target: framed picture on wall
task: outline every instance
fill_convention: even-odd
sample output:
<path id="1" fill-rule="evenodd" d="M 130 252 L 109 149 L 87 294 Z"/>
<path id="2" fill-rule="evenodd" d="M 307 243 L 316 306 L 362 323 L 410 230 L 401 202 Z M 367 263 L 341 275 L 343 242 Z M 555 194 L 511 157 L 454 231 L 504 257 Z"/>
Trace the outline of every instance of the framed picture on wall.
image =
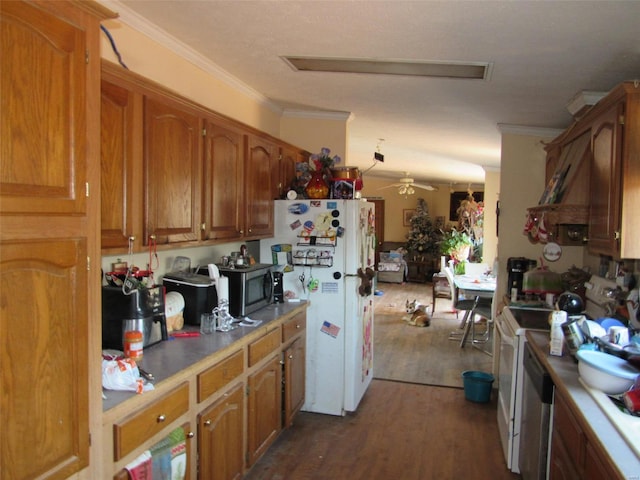
<path id="1" fill-rule="evenodd" d="M 415 209 L 403 209 L 403 225 L 406 226 L 410 226 L 411 224 L 411 219 L 414 215 L 415 213 Z"/>

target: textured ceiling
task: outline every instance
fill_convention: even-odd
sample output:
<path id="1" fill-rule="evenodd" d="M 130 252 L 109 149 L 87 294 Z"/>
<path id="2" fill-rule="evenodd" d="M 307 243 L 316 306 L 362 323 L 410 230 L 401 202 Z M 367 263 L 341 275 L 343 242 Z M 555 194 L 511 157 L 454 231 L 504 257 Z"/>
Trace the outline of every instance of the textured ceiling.
<path id="1" fill-rule="evenodd" d="M 409 172 L 418 180 L 441 183 L 483 183 L 485 167 L 500 168 L 500 124 L 564 129 L 572 119 L 565 106 L 581 90 L 608 91 L 622 81 L 640 78 L 640 1 L 293 1 L 213 0 L 137 1 L 104 2 L 116 11 L 129 8 L 210 60 L 232 76 L 284 108 L 351 113 L 347 164 L 365 169 L 373 165 L 373 154 L 379 142 L 386 161 L 371 170 L 370 175 L 386 174 L 394 178 Z M 489 80 L 473 80 L 361 74 L 295 72 L 280 58 L 287 55 L 429 61 L 491 62 L 492 68 Z"/>

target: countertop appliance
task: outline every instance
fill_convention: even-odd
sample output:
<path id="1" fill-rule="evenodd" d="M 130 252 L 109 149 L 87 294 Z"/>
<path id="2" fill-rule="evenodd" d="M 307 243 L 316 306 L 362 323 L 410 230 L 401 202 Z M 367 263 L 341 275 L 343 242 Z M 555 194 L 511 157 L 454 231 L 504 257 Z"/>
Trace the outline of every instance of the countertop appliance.
<path id="1" fill-rule="evenodd" d="M 126 330 L 137 330 L 143 332 L 143 349 L 168 339 L 165 315 L 164 298 L 164 289 L 160 286 L 137 289 L 128 294 L 123 293 L 122 287 L 102 286 L 102 349 L 110 349 L 123 350 L 123 335 Z"/>
<path id="2" fill-rule="evenodd" d="M 527 330 L 550 331 L 548 319 L 551 309 L 543 308 L 531 308 L 510 306 L 504 308 L 501 314 L 496 317 L 495 324 L 494 349 L 498 375 L 498 405 L 497 420 L 502 447 L 508 468 L 515 473 L 520 473 L 519 462 L 523 407 L 525 334 Z M 600 318 L 610 314 L 617 287 L 614 281 L 594 276 L 585 284 L 586 292 L 585 314 L 591 318 Z"/>
<path id="3" fill-rule="evenodd" d="M 536 260 L 530 259 L 523 257 L 510 257 L 507 261 L 507 272 L 508 274 L 507 293 L 513 297 L 513 293 L 517 298 L 522 296 L 523 282 L 524 273 L 531 269 L 536 267 L 537 263 Z"/>
<path id="4" fill-rule="evenodd" d="M 347 412 L 355 411 L 373 376 L 373 349 L 374 307 L 372 294 L 360 288 L 362 279 L 358 276 L 358 270 L 374 267 L 375 238 L 374 225 L 375 219 L 374 204 L 362 200 L 275 200 L 275 238 L 260 241 L 260 261 L 278 264 L 277 270 L 283 271 L 283 286 L 285 298 L 307 299 L 310 303 L 307 313 L 306 385 L 304 411 L 342 416 Z"/>
<path id="5" fill-rule="evenodd" d="M 219 265 L 218 268 L 221 275 L 229 278 L 229 312 L 232 316 L 237 317 L 246 316 L 272 303 L 273 299 L 273 285 L 272 264 L 261 263 L 242 267 L 237 267 L 233 269 Z"/>
<path id="6" fill-rule="evenodd" d="M 519 459 L 519 468 L 523 480 L 545 480 L 548 476 L 550 443 L 551 445 L 550 432 L 554 387 L 551 377 L 542 364 L 537 359 L 526 343 L 523 362 L 524 370 L 523 399 L 523 415 L 522 420 Z"/>
<path id="7" fill-rule="evenodd" d="M 185 324 L 195 325 L 199 325 L 201 313 L 210 313 L 218 304 L 216 288 L 212 279 L 207 276 L 188 272 L 172 272 L 164 275 L 162 282 L 168 292 L 175 291 L 182 295 L 185 303 L 183 315 Z"/>

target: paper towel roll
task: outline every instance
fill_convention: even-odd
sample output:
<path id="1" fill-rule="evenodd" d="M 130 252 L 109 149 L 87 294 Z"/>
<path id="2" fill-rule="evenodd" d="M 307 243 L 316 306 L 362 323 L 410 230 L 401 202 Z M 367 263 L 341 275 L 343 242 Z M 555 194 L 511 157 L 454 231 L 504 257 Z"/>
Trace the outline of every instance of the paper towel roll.
<path id="1" fill-rule="evenodd" d="M 213 279 L 217 279 L 220 276 L 218 267 L 214 264 L 208 264 L 208 269 L 209 277 Z"/>
<path id="2" fill-rule="evenodd" d="M 216 287 L 218 299 L 218 305 L 219 307 L 223 300 L 228 303 L 229 299 L 229 278 L 224 276 L 220 276 L 216 281 Z"/>

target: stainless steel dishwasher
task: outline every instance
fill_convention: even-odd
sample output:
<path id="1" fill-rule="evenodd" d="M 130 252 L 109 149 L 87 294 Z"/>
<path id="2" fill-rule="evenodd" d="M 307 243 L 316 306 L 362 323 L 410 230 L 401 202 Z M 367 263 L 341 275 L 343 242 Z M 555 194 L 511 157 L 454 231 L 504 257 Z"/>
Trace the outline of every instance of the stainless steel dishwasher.
<path id="1" fill-rule="evenodd" d="M 548 458 L 550 441 L 549 437 L 554 385 L 548 373 L 534 355 L 528 343 L 526 343 L 523 362 L 524 368 L 522 420 L 519 457 L 519 468 L 523 480 L 544 480 L 548 478 Z"/>

